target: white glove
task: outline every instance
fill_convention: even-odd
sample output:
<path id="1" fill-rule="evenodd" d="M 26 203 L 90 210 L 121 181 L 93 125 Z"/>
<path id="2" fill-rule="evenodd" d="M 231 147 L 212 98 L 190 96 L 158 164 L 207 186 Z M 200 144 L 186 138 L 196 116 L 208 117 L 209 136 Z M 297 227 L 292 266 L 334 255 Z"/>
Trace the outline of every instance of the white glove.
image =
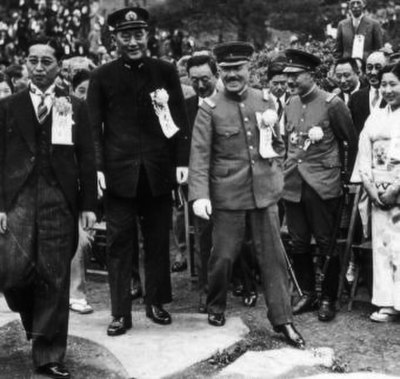
<path id="1" fill-rule="evenodd" d="M 98 198 L 102 198 L 104 190 L 106 190 L 106 183 L 104 173 L 100 171 L 97 171 L 97 184 L 98 194 Z"/>
<path id="2" fill-rule="evenodd" d="M 183 184 L 187 182 L 188 178 L 188 168 L 186 167 L 177 167 L 176 170 L 176 179 L 178 184 Z"/>
<path id="3" fill-rule="evenodd" d="M 212 213 L 212 208 L 211 203 L 209 199 L 199 199 L 193 202 L 193 210 L 195 215 L 199 217 L 204 219 L 209 220 Z"/>

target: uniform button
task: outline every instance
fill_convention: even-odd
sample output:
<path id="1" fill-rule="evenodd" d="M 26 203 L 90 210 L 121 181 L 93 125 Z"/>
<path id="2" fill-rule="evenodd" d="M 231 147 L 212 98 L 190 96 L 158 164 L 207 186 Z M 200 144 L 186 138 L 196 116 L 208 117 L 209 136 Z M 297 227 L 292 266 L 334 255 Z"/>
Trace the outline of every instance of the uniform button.
<path id="1" fill-rule="evenodd" d="M 247 135 L 250 136 L 251 136 L 252 132 L 251 134 L 251 131 L 247 131 Z"/>
<path id="2" fill-rule="evenodd" d="M 251 160 L 251 164 L 254 165 L 255 163 L 255 161 L 253 160 Z"/>
<path id="3" fill-rule="evenodd" d="M 250 144 L 249 149 L 251 149 L 252 151 L 253 147 L 252 144 L 251 146 Z"/>
<path id="4" fill-rule="evenodd" d="M 303 105 L 304 110 L 306 107 L 306 105 Z"/>
<path id="5" fill-rule="evenodd" d="M 302 161 L 301 159 L 298 159 L 298 162 L 299 164 L 303 162 Z"/>
<path id="6" fill-rule="evenodd" d="M 249 118 L 245 117 L 244 120 L 246 122 L 250 121 L 249 120 Z"/>
<path id="7" fill-rule="evenodd" d="M 305 122 L 304 121 L 303 117 L 302 119 L 300 119 L 301 122 Z"/>
<path id="8" fill-rule="evenodd" d="M 35 161 L 35 157 L 33 155 L 30 160 L 32 163 Z"/>
<path id="9" fill-rule="evenodd" d="M 244 103 L 240 103 L 240 107 L 243 108 L 245 107 Z"/>

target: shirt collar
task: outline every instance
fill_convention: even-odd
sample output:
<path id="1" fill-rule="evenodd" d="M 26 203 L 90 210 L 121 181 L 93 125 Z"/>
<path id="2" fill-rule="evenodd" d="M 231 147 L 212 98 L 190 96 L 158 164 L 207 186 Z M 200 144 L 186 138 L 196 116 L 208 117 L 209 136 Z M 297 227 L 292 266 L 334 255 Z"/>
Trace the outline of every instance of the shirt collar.
<path id="1" fill-rule="evenodd" d="M 301 102 L 304 103 L 308 103 L 310 102 L 316 97 L 318 88 L 316 84 L 314 84 L 312 88 L 305 94 L 301 96 L 300 97 Z"/>
<path id="2" fill-rule="evenodd" d="M 55 90 L 55 83 L 54 83 L 44 92 L 37 87 L 36 85 L 31 82 L 29 84 L 29 88 L 31 92 L 32 93 L 39 96 L 44 96 L 42 95 L 49 96 L 54 96 Z"/>
<path id="3" fill-rule="evenodd" d="M 198 105 L 200 106 L 206 98 L 207 99 L 213 97 L 217 92 L 217 91 L 215 88 L 213 92 L 210 96 L 203 98 L 202 99 L 199 95 L 198 100 Z"/>

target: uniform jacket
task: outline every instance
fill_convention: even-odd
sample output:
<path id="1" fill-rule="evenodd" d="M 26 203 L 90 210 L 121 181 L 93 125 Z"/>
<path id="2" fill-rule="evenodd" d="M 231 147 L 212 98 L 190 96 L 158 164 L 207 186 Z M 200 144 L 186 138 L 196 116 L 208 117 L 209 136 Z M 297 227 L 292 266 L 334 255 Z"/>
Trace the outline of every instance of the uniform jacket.
<path id="1" fill-rule="evenodd" d="M 263 112 L 267 109 L 273 109 L 269 103 L 265 100 L 261 91 L 249 88 L 241 96 L 222 91 L 212 97 L 201 105 L 195 121 L 192 138 L 189 172 L 189 200 L 204 199 L 210 199 L 214 208 L 228 210 L 242 210 L 267 207 L 277 202 L 280 198 L 283 186 L 283 178 L 281 164 L 281 158 L 263 159 L 259 153 L 259 132 L 256 120 L 256 112 Z M 278 125 L 275 125 L 275 136 L 273 142 L 274 150 L 283 157 L 284 151 L 284 145 L 279 132 Z"/>
<path id="2" fill-rule="evenodd" d="M 138 62 L 128 62 L 121 58 L 97 68 L 92 74 L 88 92 L 88 102 L 90 113 L 90 121 L 95 134 L 96 158 L 98 170 L 105 171 L 107 190 L 118 196 L 127 197 L 135 197 L 136 193 L 140 167 L 144 167 L 146 171 L 153 196 L 170 193 L 175 181 L 175 170 L 177 166 L 187 166 L 189 155 L 188 126 L 181 86 L 176 72 L 173 66 L 166 62 L 146 57 Z M 150 96 L 151 92 L 161 88 L 165 89 L 169 96 L 169 106 L 174 121 L 180 131 L 169 139 L 164 136 L 158 118 L 155 113 Z"/>
<path id="3" fill-rule="evenodd" d="M 348 153 L 349 166 L 352 167 L 357 149 L 357 136 L 351 118 L 350 111 L 343 102 L 336 95 L 327 93 L 315 86 L 313 90 L 304 97 L 294 96 L 290 99 L 285 109 L 287 119 L 286 128 L 288 139 L 288 147 L 287 158 L 284 164 L 284 173 L 285 181 L 283 197 L 287 201 L 300 202 L 301 196 L 302 180 L 306 182 L 324 199 L 334 198 L 341 195 L 341 158 L 340 150 L 342 141 L 347 141 L 349 154 Z M 314 126 L 321 127 L 324 135 L 321 141 L 310 145 L 306 148 L 309 129 Z"/>
<path id="4" fill-rule="evenodd" d="M 351 97 L 348 105 L 350 109 L 354 125 L 359 135 L 364 126 L 366 120 L 370 114 L 370 102 L 369 95 L 370 87 L 366 87 L 354 93 Z M 386 106 L 386 102 L 383 98 L 378 108 L 383 108 Z"/>
<path id="5" fill-rule="evenodd" d="M 380 24 L 376 21 L 365 15 L 364 15 L 361 20 L 357 30 L 355 31 L 353 26 L 353 22 L 351 18 L 344 19 L 338 24 L 335 50 L 334 54 L 336 58 L 347 57 L 351 57 L 352 53 L 354 36 L 358 34 L 364 35 L 365 38 L 364 43 L 364 50 L 363 59 L 365 60 L 372 52 L 380 49 L 383 45 L 383 36 Z"/>
<path id="6" fill-rule="evenodd" d="M 38 152 L 36 141 L 35 127 L 37 127 L 36 116 L 28 89 L 7 98 L 0 102 L 0 210 L 6 212 L 11 208 L 19 193 L 35 166 L 36 156 Z M 88 120 L 87 109 L 84 102 L 71 96 L 73 115 L 73 145 L 51 145 L 50 152 L 51 165 L 62 190 L 74 214 L 79 211 L 95 211 L 97 199 L 96 172 L 93 140 Z"/>

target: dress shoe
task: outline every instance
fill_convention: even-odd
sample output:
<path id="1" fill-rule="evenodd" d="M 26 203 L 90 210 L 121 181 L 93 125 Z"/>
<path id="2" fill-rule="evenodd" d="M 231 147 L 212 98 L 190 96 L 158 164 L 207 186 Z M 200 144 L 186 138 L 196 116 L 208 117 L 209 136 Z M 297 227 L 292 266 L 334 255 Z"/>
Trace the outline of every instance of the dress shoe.
<path id="1" fill-rule="evenodd" d="M 187 260 L 185 259 L 181 261 L 177 261 L 173 263 L 171 270 L 173 272 L 181 272 L 186 270 L 188 265 L 187 264 Z"/>
<path id="2" fill-rule="evenodd" d="M 225 317 L 224 313 L 209 313 L 208 316 L 208 322 L 210 325 L 219 327 L 224 325 L 225 323 Z"/>
<path id="3" fill-rule="evenodd" d="M 243 304 L 248 307 L 255 307 L 257 302 L 258 296 L 257 292 L 255 292 L 251 291 L 251 292 L 244 296 L 242 302 L 243 300 Z"/>
<path id="4" fill-rule="evenodd" d="M 134 300 L 141 298 L 143 294 L 141 286 L 133 286 L 133 288 L 131 290 L 131 299 Z"/>
<path id="5" fill-rule="evenodd" d="M 316 295 L 313 293 L 307 293 L 300 297 L 300 298 L 293 306 L 293 315 L 295 315 L 307 312 L 316 309 L 318 300 L 317 299 Z"/>
<path id="6" fill-rule="evenodd" d="M 47 376 L 51 378 L 70 378 L 70 372 L 61 364 L 56 362 L 52 362 L 39 367 L 36 370 L 37 373 L 41 375 Z"/>
<path id="7" fill-rule="evenodd" d="M 159 324 L 164 325 L 171 324 L 172 320 L 170 315 L 167 311 L 163 309 L 161 305 L 147 305 L 146 310 L 146 316 L 151 319 L 156 323 Z"/>
<path id="8" fill-rule="evenodd" d="M 296 329 L 292 323 L 286 323 L 288 324 L 279 325 L 274 327 L 274 331 L 280 333 L 282 333 L 285 337 L 288 343 L 293 346 L 300 349 L 304 349 L 305 345 L 305 342 L 303 338 L 300 334 Z"/>
<path id="9" fill-rule="evenodd" d="M 132 321 L 131 314 L 130 316 L 116 317 L 114 317 L 107 330 L 107 335 L 110 336 L 116 336 L 121 335 L 126 333 L 126 331 L 132 327 Z"/>
<path id="10" fill-rule="evenodd" d="M 320 321 L 327 322 L 333 320 L 336 314 L 335 305 L 334 301 L 332 301 L 328 299 L 323 299 L 321 302 L 318 313 L 318 318 Z"/>

